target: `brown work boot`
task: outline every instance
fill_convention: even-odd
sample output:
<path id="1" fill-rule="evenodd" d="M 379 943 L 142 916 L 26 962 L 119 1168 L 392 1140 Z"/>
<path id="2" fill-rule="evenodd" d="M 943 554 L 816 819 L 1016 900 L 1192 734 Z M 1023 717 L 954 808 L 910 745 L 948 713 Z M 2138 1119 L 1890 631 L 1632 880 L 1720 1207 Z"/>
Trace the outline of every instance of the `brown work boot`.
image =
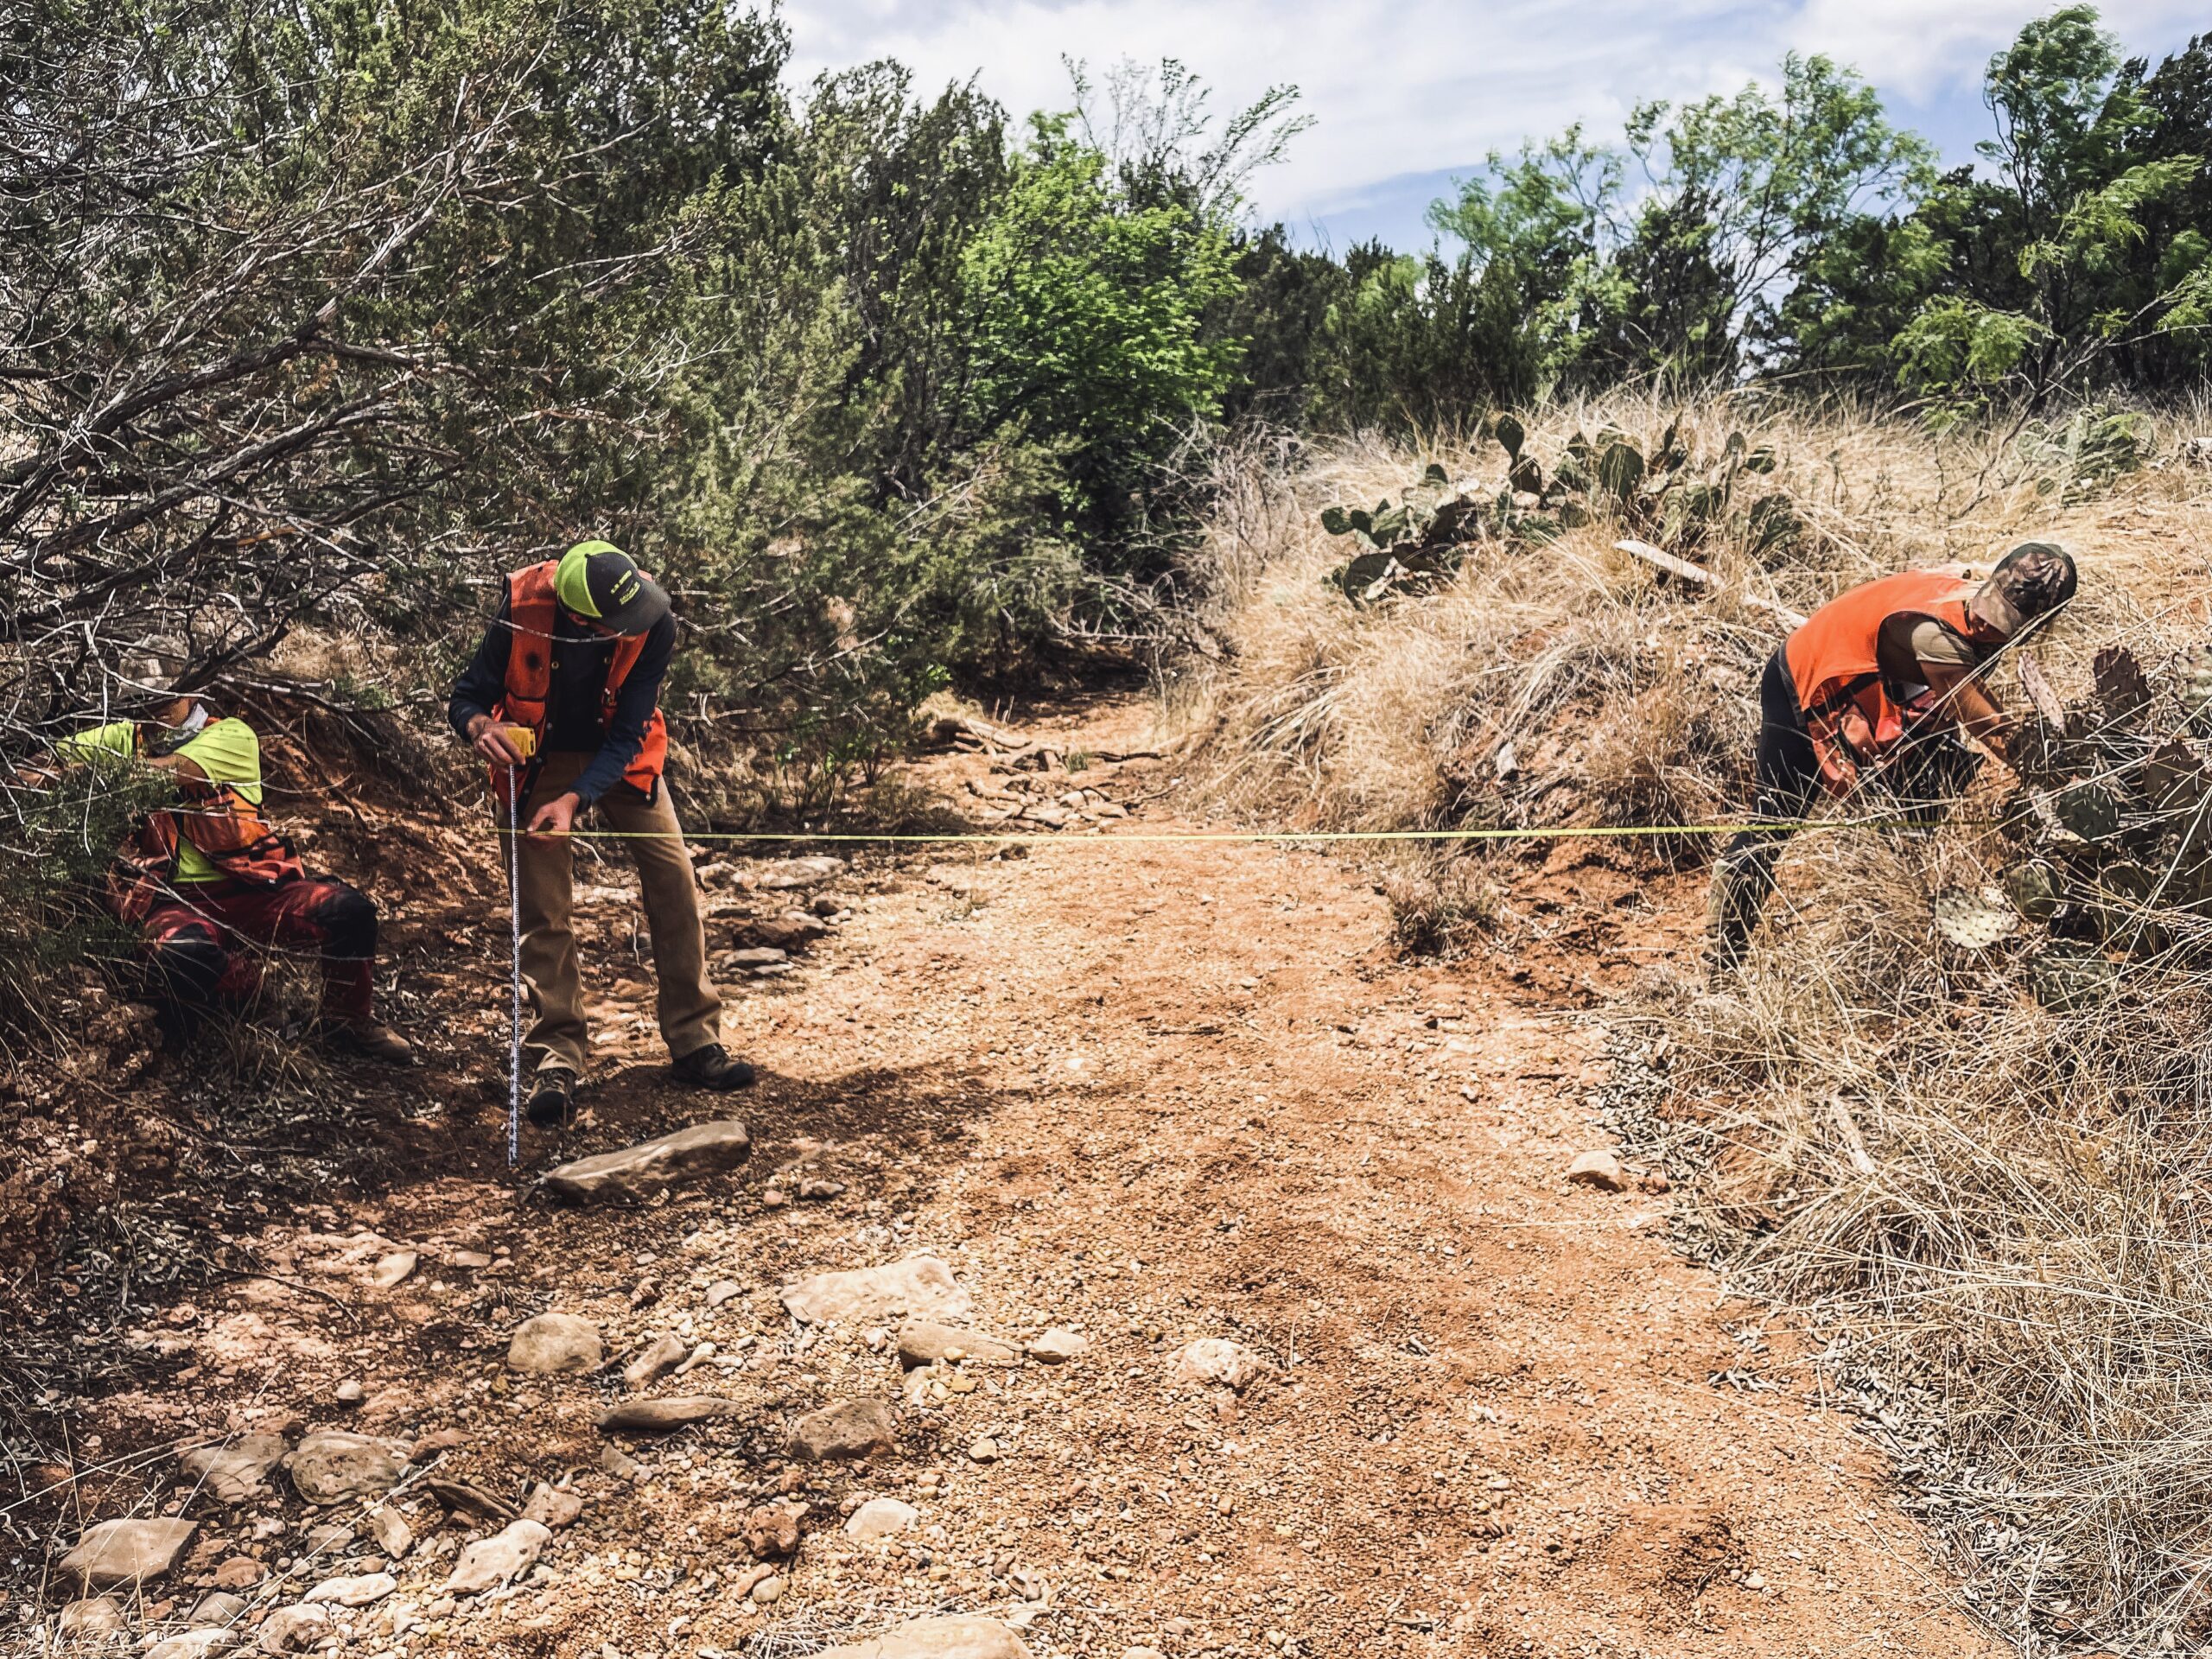
<path id="1" fill-rule="evenodd" d="M 694 1086 L 715 1090 L 729 1090 L 750 1086 L 755 1079 L 755 1070 L 747 1061 L 730 1056 L 720 1044 L 711 1043 L 675 1059 L 672 1068 L 678 1077 Z"/>
<path id="2" fill-rule="evenodd" d="M 415 1052 L 408 1040 L 386 1024 L 368 1017 L 325 1020 L 321 1027 L 325 1042 L 335 1048 L 395 1066 L 412 1065 Z"/>
<path id="3" fill-rule="evenodd" d="M 575 1122 L 577 1073 L 567 1065 L 543 1065 L 537 1074 L 524 1109 L 531 1123 L 542 1128 L 564 1128 Z"/>

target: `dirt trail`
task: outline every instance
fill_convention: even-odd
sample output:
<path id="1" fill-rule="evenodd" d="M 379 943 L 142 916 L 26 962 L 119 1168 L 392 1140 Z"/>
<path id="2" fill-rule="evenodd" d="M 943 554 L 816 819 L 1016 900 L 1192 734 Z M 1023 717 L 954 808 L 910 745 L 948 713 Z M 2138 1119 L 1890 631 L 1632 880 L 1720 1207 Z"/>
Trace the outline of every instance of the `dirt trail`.
<path id="1" fill-rule="evenodd" d="M 162 1329 L 188 1374 L 95 1406 L 109 1452 L 253 1424 L 360 1428 L 414 1440 L 419 1468 L 509 1497 L 570 1472 L 583 1514 L 546 1548 L 542 1578 L 498 1601 L 439 1599 L 458 1533 L 414 1486 L 416 1545 L 391 1599 L 348 1616 L 352 1652 L 786 1656 L 936 1608 L 1010 1616 L 1036 1653 L 1115 1656 L 1140 1643 L 1183 1654 L 1789 1655 L 1990 1653 L 1842 1417 L 1817 1414 L 1709 1275 L 1669 1252 L 1663 1196 L 1568 1185 L 1569 1160 L 1610 1139 L 1596 1121 L 1606 1033 L 1577 981 L 1682 942 L 1684 896 L 1601 866 L 1531 873 L 1521 902 L 1579 955 L 1442 969 L 1398 961 L 1383 901 L 1347 861 L 1300 849 L 1114 842 L 1114 826 L 1005 859 L 939 854 L 839 881 L 855 912 L 798 973 L 738 988 L 731 1037 L 766 1073 L 739 1106 L 757 1145 L 747 1169 L 636 1209 L 547 1206 L 479 1158 L 417 1169 L 376 1200 L 335 1205 L 315 1228 L 273 1227 L 257 1246 L 276 1274 L 173 1316 Z M 796 1327 L 774 1295 L 790 1277 L 938 1255 L 974 1298 L 973 1325 L 1017 1340 L 1070 1326 L 1089 1344 L 1071 1363 L 946 1370 L 956 1391 L 902 1412 L 899 1450 L 855 1464 L 777 1463 L 789 1419 L 838 1399 L 900 1399 L 899 1361 L 861 1330 Z M 626 1393 L 619 1376 L 512 1378 L 499 1362 L 513 1324 L 547 1307 L 597 1319 L 616 1358 L 668 1332 L 719 1352 L 650 1393 L 721 1393 L 738 1414 L 658 1442 L 627 1442 L 634 1479 L 603 1470 L 595 1412 Z M 633 979 L 600 1011 L 614 1077 L 563 1154 L 601 1150 L 712 1112 L 660 1083 Z M 238 1552 L 292 1572 L 245 1593 L 275 1607 L 373 1548 L 365 1537 L 313 1553 L 289 1494 L 236 1512 L 207 1503 L 190 1581 Z M 744 1598 L 748 1513 L 777 1497 L 810 1503 L 812 1529 L 767 1604 Z M 1209 1336 L 1241 1343 L 1269 1367 L 1242 1392 L 1176 1380 L 1178 1351 Z M 913 1530 L 861 1544 L 837 1524 L 853 1502 L 882 1495 L 917 1506 Z M 1083 715 L 1070 747 L 1135 747 L 1142 709 L 1122 702 Z M 365 1282 L 374 1260 L 397 1244 L 423 1252 L 416 1276 L 389 1291 Z M 495 1104 L 475 1094 L 455 1139 L 496 1139 Z M 941 758 L 929 770 L 940 787 L 987 775 L 981 759 Z M 1165 781 L 1132 765 L 1104 787 L 1135 800 Z M 808 1178 L 844 1184 L 826 1200 L 795 1198 Z M 168 1586 L 179 1618 L 198 1592 Z M 366 1402 L 332 1403 L 348 1377 Z"/>

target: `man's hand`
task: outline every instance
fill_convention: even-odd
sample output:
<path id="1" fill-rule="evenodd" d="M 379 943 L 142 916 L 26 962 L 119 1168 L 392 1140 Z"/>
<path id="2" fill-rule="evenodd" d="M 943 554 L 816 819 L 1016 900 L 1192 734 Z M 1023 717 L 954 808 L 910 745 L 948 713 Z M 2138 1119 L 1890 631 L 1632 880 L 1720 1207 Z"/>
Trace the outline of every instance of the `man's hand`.
<path id="1" fill-rule="evenodd" d="M 480 713 L 470 718 L 466 730 L 474 751 L 493 765 L 512 768 L 524 765 L 524 758 L 508 736 L 504 728 L 488 713 Z"/>
<path id="2" fill-rule="evenodd" d="M 538 807 L 530 820 L 527 833 L 533 837 L 543 839 L 567 836 L 570 833 L 574 817 L 582 808 L 581 798 L 572 791 L 561 795 Z"/>

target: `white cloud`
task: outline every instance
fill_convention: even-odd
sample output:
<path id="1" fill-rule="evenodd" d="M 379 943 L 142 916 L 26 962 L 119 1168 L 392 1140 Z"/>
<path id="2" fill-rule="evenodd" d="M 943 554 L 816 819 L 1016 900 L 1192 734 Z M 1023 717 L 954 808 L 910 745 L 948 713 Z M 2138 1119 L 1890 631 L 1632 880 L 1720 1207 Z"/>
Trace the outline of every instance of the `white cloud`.
<path id="1" fill-rule="evenodd" d="M 1600 137 L 1615 137 L 1626 111 L 1642 99 L 1695 97 L 1769 75 L 1784 50 L 1827 51 L 1904 99 L 1977 99 L 1980 67 L 1990 54 L 2044 8 L 2007 0 L 1818 0 L 1766 6 L 1720 0 L 1407 2 L 1391 5 L 1268 4 L 1253 0 L 790 0 L 785 8 L 800 75 L 888 56 L 910 65 L 925 88 L 970 78 L 1018 115 L 1067 103 L 1064 55 L 1102 67 L 1123 59 L 1179 58 L 1214 86 L 1222 108 L 1252 99 L 1270 83 L 1296 83 L 1317 125 L 1297 142 L 1290 161 L 1255 184 L 1263 214 L 1302 222 L 1354 202 L 1389 179 L 1473 166 L 1487 153 L 1580 120 Z M 2122 0 L 2107 8 L 2107 20 L 2133 50 L 2168 50 L 2185 37 L 2201 7 L 2170 0 Z"/>

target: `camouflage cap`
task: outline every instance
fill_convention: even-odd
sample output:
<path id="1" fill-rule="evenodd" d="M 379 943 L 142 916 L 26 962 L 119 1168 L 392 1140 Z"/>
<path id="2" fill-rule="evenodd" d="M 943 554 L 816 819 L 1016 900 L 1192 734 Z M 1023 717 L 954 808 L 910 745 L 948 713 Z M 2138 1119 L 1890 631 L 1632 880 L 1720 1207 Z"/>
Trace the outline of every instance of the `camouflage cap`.
<path id="1" fill-rule="evenodd" d="M 2074 596 L 2079 581 L 2073 556 L 2057 543 L 2037 541 L 2021 543 L 2005 556 L 1973 599 L 1969 607 L 1977 619 L 2010 639 L 2031 622 L 2059 608 Z"/>

